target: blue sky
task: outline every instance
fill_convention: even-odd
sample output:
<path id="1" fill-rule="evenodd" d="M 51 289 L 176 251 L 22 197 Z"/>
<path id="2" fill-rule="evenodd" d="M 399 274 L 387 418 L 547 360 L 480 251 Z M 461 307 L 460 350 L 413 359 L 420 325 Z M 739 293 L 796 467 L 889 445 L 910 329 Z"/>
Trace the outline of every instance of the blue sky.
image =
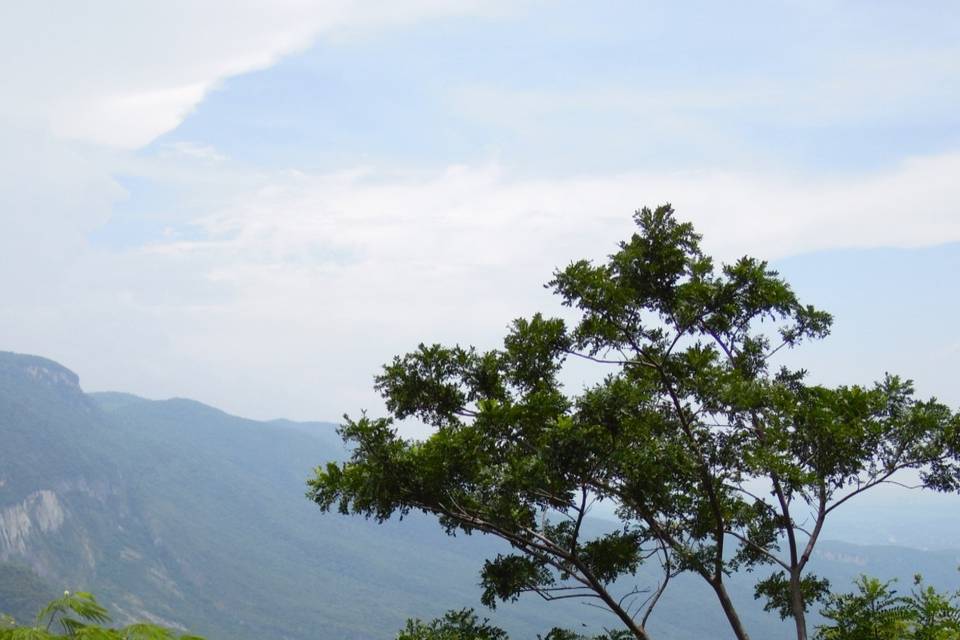
<path id="1" fill-rule="evenodd" d="M 670 201 L 703 231 L 707 248 L 726 260 L 747 253 L 772 260 L 808 300 L 836 313 L 835 336 L 792 356 L 828 383 L 867 382 L 890 370 L 917 379 L 918 389 L 960 406 L 960 340 L 955 331 L 960 243 L 960 10 L 954 2 L 443 2 L 354 2 L 285 0 L 267 3 L 103 3 L 87 9 L 32 3 L 0 10 L 0 62 L 11 98 L 0 106 L 0 272 L 7 290 L 0 318 L 1 349 L 43 354 L 77 370 L 86 388 L 130 391 L 151 397 L 190 396 L 246 416 L 327 419 L 381 405 L 369 385 L 380 364 L 424 339 L 494 346 L 512 317 L 558 307 L 540 287 L 554 267 L 577 257 L 603 257 L 629 230 L 633 208 Z"/>
<path id="2" fill-rule="evenodd" d="M 238 161 L 270 166 L 333 169 L 360 163 L 412 163 L 420 167 L 496 161 L 522 174 L 549 175 L 648 168 L 663 170 L 708 166 L 741 167 L 773 166 L 811 172 L 859 171 L 893 166 L 905 156 L 949 152 L 960 143 L 956 102 L 960 91 L 956 64 L 957 10 L 949 4 L 910 6 L 900 3 L 649 3 L 627 2 L 589 3 L 536 3 L 495 18 L 451 17 L 354 39 L 322 41 L 264 70 L 232 78 L 210 93 L 181 125 L 152 144 L 202 140 Z"/>

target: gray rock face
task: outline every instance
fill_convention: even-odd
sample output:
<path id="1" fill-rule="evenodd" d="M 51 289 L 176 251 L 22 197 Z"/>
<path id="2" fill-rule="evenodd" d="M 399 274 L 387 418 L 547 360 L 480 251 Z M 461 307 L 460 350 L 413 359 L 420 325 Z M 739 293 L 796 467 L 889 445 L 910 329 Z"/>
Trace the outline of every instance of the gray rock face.
<path id="1" fill-rule="evenodd" d="M 19 373 L 35 382 L 79 392 L 80 388 L 78 375 L 60 364 L 51 360 L 37 356 L 7 352 L 0 352 L 0 370 L 8 374 L 14 374 Z"/>
<path id="2" fill-rule="evenodd" d="M 0 560 L 4 561 L 9 560 L 16 555 L 27 556 L 31 540 L 36 536 L 57 531 L 63 526 L 65 518 L 64 509 L 56 494 L 50 490 L 42 490 L 31 493 L 20 503 L 0 509 Z"/>

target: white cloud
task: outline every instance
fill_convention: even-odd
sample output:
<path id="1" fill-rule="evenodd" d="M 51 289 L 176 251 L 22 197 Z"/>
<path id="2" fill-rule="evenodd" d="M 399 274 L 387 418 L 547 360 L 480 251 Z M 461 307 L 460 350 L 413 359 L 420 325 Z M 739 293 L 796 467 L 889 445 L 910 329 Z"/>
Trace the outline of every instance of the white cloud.
<path id="1" fill-rule="evenodd" d="M 489 3 L 432 1 L 355 3 L 343 1 L 183 2 L 160 3 L 5 3 L 0 11 L 0 67 L 7 97 L 0 105 L 0 271 L 9 303 L 0 309 L 1 346 L 48 355 L 77 368 L 90 388 L 118 388 L 155 395 L 190 395 L 251 416 L 331 417 L 375 403 L 368 384 L 379 363 L 422 339 L 492 344 L 510 319 L 553 304 L 541 286 L 554 267 L 581 256 L 602 257 L 631 229 L 629 214 L 639 205 L 673 201 L 681 216 L 696 221 L 709 249 L 727 258 L 746 252 L 769 258 L 834 247 L 917 246 L 960 240 L 960 155 L 918 158 L 881 173 L 827 179 L 715 170 L 683 173 L 634 172 L 557 179 L 519 180 L 496 166 L 456 167 L 429 173 L 354 170 L 331 174 L 239 172 L 216 150 L 201 143 L 172 145 L 150 159 L 127 154 L 173 128 L 224 78 L 267 66 L 321 38 L 358 37 L 368 30 L 453 13 L 491 11 Z M 85 235 L 109 219 L 111 205 L 124 191 L 108 177 L 119 167 L 190 192 L 191 203 L 178 202 L 162 238 L 147 248 L 116 253 L 92 251 Z M 505 122 L 533 121 L 555 97 L 523 99 L 494 112 L 495 94 L 475 103 Z M 762 95 L 695 91 L 678 96 L 681 103 L 708 110 L 738 109 Z M 612 93 L 570 99 L 567 110 L 632 109 L 637 95 Z M 643 109 L 671 116 L 676 94 L 644 97 Z M 864 93 L 853 87 L 840 115 L 860 113 Z M 682 113 L 667 123 L 689 135 L 694 125 Z M 199 208 L 204 214 L 190 218 L 193 233 L 182 234 L 184 218 Z M 904 85 L 910 91 L 936 84 L 927 79 Z"/>
<path id="2" fill-rule="evenodd" d="M 21 126 L 43 127 L 61 137 L 122 148 L 138 148 L 177 126 L 217 83 L 230 76 L 268 67 L 281 57 L 306 48 L 318 36 L 341 38 L 385 27 L 451 14 L 490 13 L 506 3 L 484 3 L 473 0 L 407 0 L 402 2 L 330 0 L 171 1 L 155 3 L 115 1 L 91 3 L 59 3 L 49 2 L 5 3 L 0 11 L 0 74 L 4 79 L 4 100 L 0 107 L 0 116 Z"/>
<path id="3" fill-rule="evenodd" d="M 754 173 L 715 171 L 664 173 L 641 172 L 556 179 L 514 180 L 495 166 L 477 167 L 454 166 L 440 172 L 388 173 L 365 170 L 316 175 L 293 172 L 232 198 L 218 210 L 193 221 L 204 232 L 202 241 L 154 246 L 150 251 L 214 254 L 225 264 L 240 263 L 252 265 L 325 264 L 344 271 L 369 262 L 435 269 L 437 264 L 475 269 L 541 265 L 544 259 L 564 260 L 568 245 L 601 256 L 629 227 L 629 213 L 642 204 L 674 203 L 681 217 L 693 220 L 706 236 L 707 244 L 726 258 L 748 252 L 772 259 L 821 249 L 883 246 L 914 247 L 960 240 L 960 184 L 952 178 L 960 174 L 960 154 L 909 159 L 895 168 L 857 177 L 811 178 Z"/>
<path id="4" fill-rule="evenodd" d="M 377 406 L 369 381 L 381 362 L 423 340 L 494 345 L 511 318 L 538 310 L 558 312 L 557 304 L 541 286 L 553 269 L 579 257 L 603 257 L 633 228 L 629 215 L 638 206 L 672 200 L 682 218 L 694 220 L 710 251 L 730 260 L 744 253 L 770 259 L 828 248 L 885 246 L 916 247 L 960 240 L 959 155 L 945 155 L 908 161 L 896 169 L 854 179 L 815 179 L 714 171 L 670 174 L 635 173 L 556 180 L 514 180 L 496 167 L 454 167 L 434 173 L 386 173 L 368 169 L 330 174 L 283 173 L 227 196 L 216 209 L 194 220 L 196 240 L 166 240 L 123 255 L 104 255 L 78 268 L 68 290 L 83 299 L 69 306 L 90 325 L 104 323 L 117 329 L 83 336 L 75 361 L 88 363 L 105 342 L 143 362 L 125 370 L 122 382 L 113 371 L 89 369 L 88 383 L 96 388 L 119 386 L 160 395 L 194 395 L 246 415 L 338 416 L 342 411 Z M 101 282 L 90 287 L 88 273 L 96 273 Z"/>
<path id="5" fill-rule="evenodd" d="M 110 0 L 95 3 L 51 2 L 0 3 L 0 75 L 4 79 L 0 112 L 0 279 L 28 297 L 42 296 L 86 247 L 86 235 L 110 218 L 112 205 L 125 194 L 112 177 L 118 169 L 138 162 L 127 150 L 139 148 L 177 126 L 212 88 L 229 76 L 267 67 L 281 57 L 303 49 L 318 37 L 357 37 L 374 30 L 451 14 L 484 13 L 497 9 L 497 4 L 448 0 L 407 0 L 402 2 L 330 0 L 220 0 L 208 1 L 178 0 L 156 3 Z M 209 163 L 221 161 L 220 154 L 205 145 L 183 143 L 160 151 L 186 157 L 204 156 Z M 183 171 L 170 162 L 169 172 Z"/>
<path id="6" fill-rule="evenodd" d="M 163 145 L 161 155 L 174 157 L 181 156 L 216 163 L 226 161 L 227 157 L 212 146 L 188 141 L 180 141 Z"/>
<path id="7" fill-rule="evenodd" d="M 150 142 L 159 135 L 176 128 L 195 106 L 200 103 L 211 86 L 210 82 L 199 81 L 184 85 L 157 89 L 148 89 L 102 96 L 94 95 L 63 99 L 52 104 L 49 113 L 51 131 L 62 138 L 88 141 L 119 148 L 135 148 Z"/>

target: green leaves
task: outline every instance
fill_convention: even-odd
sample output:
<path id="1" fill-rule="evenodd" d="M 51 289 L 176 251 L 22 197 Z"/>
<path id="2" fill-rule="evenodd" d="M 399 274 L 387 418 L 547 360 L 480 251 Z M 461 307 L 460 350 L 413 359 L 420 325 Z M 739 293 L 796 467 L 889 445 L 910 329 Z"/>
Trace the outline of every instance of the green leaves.
<path id="1" fill-rule="evenodd" d="M 376 387 L 387 400 L 389 410 L 400 419 L 414 416 L 431 425 L 439 427 L 452 425 L 458 421 L 458 415 L 464 407 L 467 399 L 461 384 L 462 375 L 472 362 L 475 355 L 472 350 L 467 351 L 457 347 L 450 349 L 435 345 L 429 347 L 421 344 L 416 352 L 395 358 L 393 363 L 384 367 L 384 373 L 376 378 Z"/>
<path id="2" fill-rule="evenodd" d="M 610 348 L 615 349 L 637 347 L 637 337 L 655 342 L 663 338 L 662 331 L 652 322 L 648 323 L 642 312 L 646 311 L 661 315 L 669 315 L 679 311 L 679 284 L 684 277 L 697 276 L 709 270 L 709 262 L 700 253 L 699 238 L 690 223 L 677 223 L 668 204 L 653 210 L 644 208 L 636 212 L 634 218 L 639 230 L 629 241 L 620 243 L 620 251 L 611 256 L 608 265 L 596 267 L 585 261 L 574 262 L 562 271 L 557 271 L 548 285 L 561 297 L 563 304 L 581 309 L 583 317 L 573 334 L 576 346 L 594 355 Z"/>
<path id="3" fill-rule="evenodd" d="M 515 601 L 522 593 L 541 591 L 556 585 L 556 580 L 545 560 L 525 555 L 498 555 L 495 559 L 485 561 L 481 574 L 481 584 L 483 591 L 481 598 L 481 603 L 492 609 L 496 607 L 497 601 Z"/>
<path id="4" fill-rule="evenodd" d="M 308 482 L 309 490 L 306 496 L 326 511 L 336 506 L 341 513 L 359 513 L 385 521 L 399 508 L 402 512 L 409 509 L 410 484 L 416 484 L 410 463 L 416 449 L 397 437 L 389 419 L 371 420 L 365 416 L 355 422 L 347 418 L 340 431 L 345 441 L 353 445 L 352 461 L 341 465 L 331 462 L 315 470 L 315 477 Z"/>
<path id="5" fill-rule="evenodd" d="M 41 628 L 46 620 L 46 629 L 58 624 L 68 636 L 74 635 L 87 624 L 93 623 L 100 624 L 108 622 L 110 618 L 105 608 L 98 604 L 92 594 L 84 592 L 71 593 L 67 590 L 63 596 L 48 603 L 37 615 L 36 626 Z"/>
<path id="6" fill-rule="evenodd" d="M 527 394 L 538 391 L 553 391 L 557 385 L 556 376 L 559 372 L 571 343 L 564 322 L 559 319 L 545 319 L 539 312 L 529 320 L 520 318 L 514 321 L 509 334 L 505 337 L 503 359 L 509 382 L 521 392 Z"/>
<path id="7" fill-rule="evenodd" d="M 643 551 L 641 546 L 644 536 L 636 531 L 623 530 L 604 535 L 583 543 L 577 551 L 578 555 L 589 568 L 591 574 L 603 584 L 610 584 L 622 576 L 634 574 L 643 560 Z"/>
<path id="8" fill-rule="evenodd" d="M 100 605 L 92 594 L 84 592 L 73 593 L 66 591 L 63 596 L 50 602 L 37 613 L 35 625 L 31 627 L 21 627 L 8 617 L 0 617 L 0 640 L 52 640 L 65 639 L 88 640 L 204 640 L 198 636 L 184 635 L 180 636 L 163 627 L 146 623 L 139 623 L 120 628 L 103 627 L 112 621 L 106 609 Z"/>
<path id="9" fill-rule="evenodd" d="M 565 629 L 557 628 L 553 628 L 547 635 L 542 637 L 538 636 L 538 640 L 626 640 L 634 636 L 628 631 L 624 630 L 607 630 L 602 634 L 595 636 L 587 636 Z"/>
<path id="10" fill-rule="evenodd" d="M 960 489 L 960 417 L 939 402 L 916 400 L 911 383 L 889 375 L 873 387 L 808 385 L 805 371 L 775 368 L 778 352 L 829 335 L 832 316 L 799 300 L 790 286 L 766 262 L 748 256 L 719 267 L 701 251 L 699 234 L 665 205 L 635 212 L 637 231 L 600 265 L 581 259 L 556 272 L 547 286 L 580 315 L 574 324 L 538 315 L 514 321 L 499 350 L 420 345 L 416 351 L 394 359 L 375 380 L 391 416 L 385 419 L 346 420 L 341 432 L 354 451 L 348 463 L 318 469 L 308 495 L 322 507 L 383 519 L 415 509 L 436 515 L 448 532 L 479 531 L 502 537 L 518 552 L 486 563 L 483 572 L 485 603 L 514 598 L 524 591 L 599 598 L 636 638 L 648 636 L 611 593 L 651 549 L 662 550 L 665 576 L 683 570 L 701 575 L 716 593 L 737 638 L 748 637 L 725 591 L 724 578 L 732 571 L 772 563 L 779 571 L 756 587 L 770 609 L 797 620 L 798 637 L 806 639 L 804 616 L 810 604 L 826 592 L 826 583 L 804 572 L 827 516 L 848 501 L 908 469 L 919 472 L 926 487 L 944 491 Z M 575 395 L 566 395 L 557 380 L 570 356 L 590 360 L 603 370 L 599 383 Z M 593 499 L 612 500 L 622 521 L 617 533 L 585 538 L 582 525 Z M 416 418 L 436 429 L 422 442 L 405 442 L 394 432 L 392 419 Z"/>
<path id="11" fill-rule="evenodd" d="M 778 571 L 767 578 L 758 582 L 755 587 L 754 598 L 764 600 L 764 611 L 776 611 L 783 620 L 794 616 L 793 600 L 795 589 L 799 591 L 804 612 L 808 611 L 812 603 L 826 598 L 829 592 L 829 581 L 809 574 L 798 579 L 796 583 L 792 583 L 784 571 Z"/>
<path id="12" fill-rule="evenodd" d="M 396 640 L 508 640 L 508 636 L 504 630 L 489 624 L 488 619 L 480 620 L 471 608 L 457 611 L 449 611 L 439 618 L 429 622 L 418 620 L 408 620 L 404 629 L 396 636 Z M 625 640 L 631 636 L 628 631 L 609 631 L 597 636 L 589 637 L 564 629 L 554 628 L 541 640 Z"/>
<path id="13" fill-rule="evenodd" d="M 818 627 L 817 640 L 960 640 L 960 592 L 953 594 L 941 593 L 928 586 L 924 586 L 921 576 L 915 577 L 916 588 L 910 596 L 899 596 L 891 587 L 891 583 L 860 575 L 855 584 L 857 592 L 831 596 L 821 613 L 832 623 Z"/>
<path id="14" fill-rule="evenodd" d="M 906 599 L 911 612 L 911 637 L 915 640 L 960 640 L 960 591 L 949 593 L 939 592 L 932 587 L 923 585 L 922 576 L 916 575 L 915 580 L 915 588 L 911 595 Z"/>
<path id="15" fill-rule="evenodd" d="M 456 611 L 449 611 L 442 617 L 429 622 L 423 622 L 419 620 L 408 620 L 404 629 L 397 635 L 396 640 L 509 640 L 506 632 L 499 628 L 490 625 L 488 619 L 480 620 L 472 610 L 467 609 Z"/>

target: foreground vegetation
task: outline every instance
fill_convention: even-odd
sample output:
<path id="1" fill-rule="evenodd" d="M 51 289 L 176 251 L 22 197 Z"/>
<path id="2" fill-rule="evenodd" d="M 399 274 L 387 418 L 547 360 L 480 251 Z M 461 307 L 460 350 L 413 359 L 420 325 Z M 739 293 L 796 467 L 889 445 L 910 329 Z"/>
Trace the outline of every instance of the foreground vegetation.
<path id="1" fill-rule="evenodd" d="M 856 584 L 857 592 L 830 596 L 822 613 L 829 623 L 818 627 L 816 635 L 817 640 L 960 640 L 960 591 L 945 594 L 923 584 L 919 575 L 915 579 L 915 588 L 909 596 L 897 595 L 891 584 L 861 575 Z M 509 640 L 506 632 L 479 619 L 472 610 L 451 611 L 443 617 L 427 623 L 417 620 L 408 622 L 404 630 L 397 636 L 397 640 Z M 553 629 L 541 640 L 626 640 L 632 636 L 628 630 L 611 631 L 591 638 L 563 629 Z"/>
<path id="2" fill-rule="evenodd" d="M 885 583 L 877 579 L 861 576 L 856 585 L 858 590 L 854 593 L 831 596 L 822 612 L 831 623 L 820 627 L 818 635 L 818 640 L 960 640 L 960 591 L 953 593 L 940 592 L 923 584 L 920 576 L 915 577 L 915 588 L 909 596 L 897 595 L 890 582 Z"/>
<path id="3" fill-rule="evenodd" d="M 960 640 L 960 593 L 943 593 L 923 584 L 917 575 L 913 592 L 907 596 L 898 595 L 890 584 L 862 575 L 856 584 L 857 592 L 831 596 L 822 613 L 830 623 L 819 627 L 816 638 L 821 640 Z M 120 628 L 107 628 L 111 617 L 90 593 L 66 593 L 41 609 L 32 626 L 19 626 L 13 618 L 0 615 L 0 640 L 54 640 L 58 639 L 95 640 L 204 640 L 198 636 L 178 635 L 157 625 L 140 623 Z M 470 609 L 450 612 L 432 621 L 410 620 L 396 636 L 396 640 L 510 640 L 507 632 L 481 619 Z M 632 636 L 628 630 L 612 630 L 598 636 L 588 637 L 568 630 L 553 628 L 541 640 L 625 640 Z"/>
<path id="4" fill-rule="evenodd" d="M 754 586 L 766 609 L 794 622 L 797 640 L 808 639 L 807 613 L 818 600 L 830 603 L 830 614 L 842 615 L 844 603 L 831 597 L 829 581 L 810 572 L 808 566 L 829 516 L 862 494 L 911 472 L 928 491 L 960 490 L 960 415 L 935 400 L 916 399 L 911 381 L 888 374 L 873 386 L 824 386 L 807 382 L 807 371 L 776 364 L 781 352 L 829 335 L 831 315 L 801 302 L 788 284 L 763 261 L 748 257 L 719 267 L 701 249 L 699 235 L 665 206 L 636 212 L 637 231 L 602 265 L 581 259 L 556 272 L 548 286 L 579 316 L 575 324 L 539 315 L 515 321 L 500 350 L 425 345 L 385 366 L 376 383 L 390 413 L 389 417 L 348 419 L 340 431 L 353 452 L 350 461 L 318 467 L 308 495 L 322 508 L 384 520 L 416 510 L 435 515 L 447 533 L 480 531 L 506 540 L 515 552 L 489 559 L 482 570 L 483 603 L 491 607 L 531 591 L 549 600 L 580 598 L 609 611 L 633 638 L 652 640 L 647 623 L 673 578 L 683 573 L 699 576 L 710 587 L 736 639 L 749 640 L 750 634 L 728 588 L 731 574 L 772 567 Z M 602 369 L 601 382 L 572 397 L 564 391 L 559 375 L 567 358 L 580 358 Z M 621 524 L 618 530 L 590 536 L 584 524 L 593 501 L 612 500 Z M 435 429 L 423 442 L 399 437 L 393 421 L 414 418 Z M 630 585 L 641 566 L 659 565 L 660 579 L 656 584 Z"/>
<path id="5" fill-rule="evenodd" d="M 10 616 L 0 616 L 0 640 L 54 640 L 65 639 L 88 640 L 204 640 L 198 636 L 180 635 L 154 624 L 140 623 L 118 628 L 108 626 L 111 620 L 107 611 L 92 594 L 84 592 L 72 593 L 68 591 L 62 596 L 48 603 L 37 615 L 33 625 L 21 626 Z"/>

